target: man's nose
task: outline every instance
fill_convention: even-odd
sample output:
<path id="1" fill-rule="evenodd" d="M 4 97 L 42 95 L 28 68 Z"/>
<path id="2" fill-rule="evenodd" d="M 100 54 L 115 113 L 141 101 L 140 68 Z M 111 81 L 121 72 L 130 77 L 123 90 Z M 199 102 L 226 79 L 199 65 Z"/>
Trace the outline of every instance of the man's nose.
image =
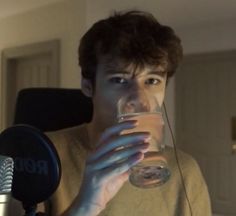
<path id="1" fill-rule="evenodd" d="M 149 107 L 148 103 L 136 100 L 137 101 L 130 101 L 127 105 L 127 109 L 130 111 L 135 112 L 133 111 L 137 112 L 135 111 L 142 112 L 147 112 L 149 111 Z"/>
<path id="2" fill-rule="evenodd" d="M 134 91 L 130 96 L 127 102 L 127 109 L 130 111 L 135 111 L 146 112 L 150 111 L 150 102 L 149 102 L 147 94 L 143 91 Z"/>

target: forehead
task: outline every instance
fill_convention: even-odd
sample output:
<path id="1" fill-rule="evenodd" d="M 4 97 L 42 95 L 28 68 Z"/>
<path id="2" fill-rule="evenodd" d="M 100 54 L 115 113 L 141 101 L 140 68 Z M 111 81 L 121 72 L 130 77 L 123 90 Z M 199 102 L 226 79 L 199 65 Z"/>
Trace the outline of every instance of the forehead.
<path id="1" fill-rule="evenodd" d="M 167 66 L 164 64 L 149 65 L 149 64 L 134 62 L 129 62 L 125 61 L 120 58 L 107 56 L 103 56 L 99 58 L 98 66 L 97 69 L 98 69 L 98 73 L 100 73 L 104 75 L 109 74 L 123 73 L 128 74 L 132 74 L 136 75 L 137 74 L 150 72 L 151 73 L 156 73 L 160 75 L 165 76 L 167 72 Z"/>

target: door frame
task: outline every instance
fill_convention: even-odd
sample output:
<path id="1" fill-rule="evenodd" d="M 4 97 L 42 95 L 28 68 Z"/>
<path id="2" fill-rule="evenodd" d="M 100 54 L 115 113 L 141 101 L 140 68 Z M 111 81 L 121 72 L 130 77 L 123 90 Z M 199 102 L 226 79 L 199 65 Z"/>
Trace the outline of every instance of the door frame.
<path id="1" fill-rule="evenodd" d="M 186 64 L 189 65 L 195 62 L 204 66 L 201 67 L 205 67 L 205 63 L 210 62 L 212 63 L 213 61 L 217 62 L 222 60 L 226 60 L 233 61 L 236 59 L 236 50 L 223 50 L 221 51 L 211 52 L 191 54 L 185 56 L 182 64 L 178 69 L 175 79 L 175 96 L 174 94 L 175 100 L 175 125 L 176 141 L 178 148 L 179 148 L 184 151 L 191 154 L 188 150 L 187 151 L 186 145 L 182 145 L 181 141 L 182 141 L 183 134 L 181 131 L 181 127 L 179 126 L 182 126 L 181 122 L 181 109 L 182 101 L 179 101 L 180 95 L 179 91 L 182 87 L 182 84 L 186 85 L 186 79 L 184 79 L 183 74 L 181 74 L 181 69 L 183 69 Z M 217 202 L 214 200 L 215 196 L 214 194 L 211 198 L 212 202 L 212 208 L 213 214 L 216 213 L 221 215 L 220 213 L 224 214 L 225 216 L 224 210 L 226 205 L 222 202 L 223 203 Z M 208 171 L 210 170 L 204 169 L 208 166 L 207 161 L 203 161 L 201 164 L 199 159 L 195 158 L 199 164 L 203 174 L 205 176 L 206 172 L 208 175 L 212 174 Z M 212 182 L 208 181 L 206 182 L 210 185 L 208 185 L 208 188 L 214 188 L 211 190 L 215 192 L 215 187 L 211 186 Z M 228 214 L 226 215 L 234 215 L 233 213 L 229 214 L 230 209 L 232 212 L 231 208 L 228 208 Z M 232 127 L 230 132 L 228 130 L 229 135 L 231 133 L 232 134 Z M 205 156 L 208 160 L 209 156 L 209 155 Z M 233 136 L 231 135 L 231 142 Z M 187 92 L 187 89 L 185 89 L 185 92 Z"/>
<path id="2" fill-rule="evenodd" d="M 1 80 L 1 105 L 0 110 L 1 108 L 0 117 L 0 128 L 1 130 L 5 128 L 7 124 L 7 117 L 6 112 L 8 109 L 8 100 L 7 96 L 8 82 L 10 74 L 9 72 L 12 64 L 18 59 L 31 56 L 43 54 L 50 54 L 52 58 L 52 71 L 54 79 L 53 80 L 53 84 L 56 88 L 60 86 L 60 41 L 59 39 L 55 39 L 53 40 L 46 41 L 30 44 L 24 45 L 16 47 L 8 48 L 4 49 L 1 54 L 1 63 L 2 67 Z"/>

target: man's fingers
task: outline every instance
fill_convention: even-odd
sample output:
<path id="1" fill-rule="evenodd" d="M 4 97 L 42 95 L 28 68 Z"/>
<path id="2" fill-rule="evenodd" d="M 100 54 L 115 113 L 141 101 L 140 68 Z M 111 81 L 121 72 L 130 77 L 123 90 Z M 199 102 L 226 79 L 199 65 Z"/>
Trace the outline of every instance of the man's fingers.
<path id="1" fill-rule="evenodd" d="M 92 165 L 92 169 L 95 171 L 113 166 L 125 160 L 133 155 L 134 155 L 140 152 L 144 153 L 147 152 L 149 145 L 148 143 L 143 143 L 141 144 L 135 145 L 123 148 L 106 154 L 102 156 L 103 157 L 96 161 L 95 161 L 90 165 Z"/>
<path id="2" fill-rule="evenodd" d="M 100 174 L 102 179 L 106 179 L 108 181 L 113 178 L 117 176 L 119 176 L 129 171 L 131 167 L 132 167 L 138 163 L 143 160 L 144 156 L 144 154 L 140 152 L 138 153 L 133 155 L 126 160 L 120 163 L 108 168 L 104 169 Z"/>
<path id="3" fill-rule="evenodd" d="M 148 141 L 150 138 L 150 134 L 147 132 L 136 132 L 131 134 L 119 135 L 121 136 L 111 138 L 111 140 L 107 140 L 103 145 L 90 155 L 87 161 L 89 163 L 97 160 L 101 157 L 112 151 L 114 151 L 120 148 L 126 147 L 139 144 L 142 143 L 148 142 Z"/>
<path id="4" fill-rule="evenodd" d="M 128 121 L 124 121 L 117 124 L 109 128 L 107 128 L 101 136 L 98 144 L 98 147 L 100 147 L 100 145 L 112 136 L 117 135 L 119 135 L 123 130 L 132 129 L 136 127 L 138 123 L 136 120 L 126 120 Z"/>

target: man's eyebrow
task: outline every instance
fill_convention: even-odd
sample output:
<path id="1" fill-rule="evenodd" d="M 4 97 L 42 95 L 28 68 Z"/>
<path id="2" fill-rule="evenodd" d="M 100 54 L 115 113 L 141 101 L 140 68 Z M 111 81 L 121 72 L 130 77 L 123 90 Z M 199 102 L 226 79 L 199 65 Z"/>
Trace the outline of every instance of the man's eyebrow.
<path id="1" fill-rule="evenodd" d="M 167 73 L 165 70 L 154 70 L 150 71 L 146 74 L 155 75 L 156 75 L 164 77 Z"/>
<path id="2" fill-rule="evenodd" d="M 105 73 L 108 74 L 131 74 L 131 72 L 125 70 L 119 69 L 121 70 L 117 69 L 109 69 L 105 70 Z"/>
<path id="3" fill-rule="evenodd" d="M 103 72 L 106 72 L 104 73 L 109 75 L 116 74 L 130 75 L 134 75 L 137 74 L 135 75 L 141 74 L 138 72 L 136 72 L 128 71 L 124 69 L 114 68 L 116 69 L 112 68 L 109 68 L 107 69 Z M 153 70 L 148 71 L 144 74 L 151 75 L 156 75 L 164 77 L 165 76 L 167 72 L 165 70 L 155 69 Z M 142 71 L 141 73 L 142 74 Z"/>

